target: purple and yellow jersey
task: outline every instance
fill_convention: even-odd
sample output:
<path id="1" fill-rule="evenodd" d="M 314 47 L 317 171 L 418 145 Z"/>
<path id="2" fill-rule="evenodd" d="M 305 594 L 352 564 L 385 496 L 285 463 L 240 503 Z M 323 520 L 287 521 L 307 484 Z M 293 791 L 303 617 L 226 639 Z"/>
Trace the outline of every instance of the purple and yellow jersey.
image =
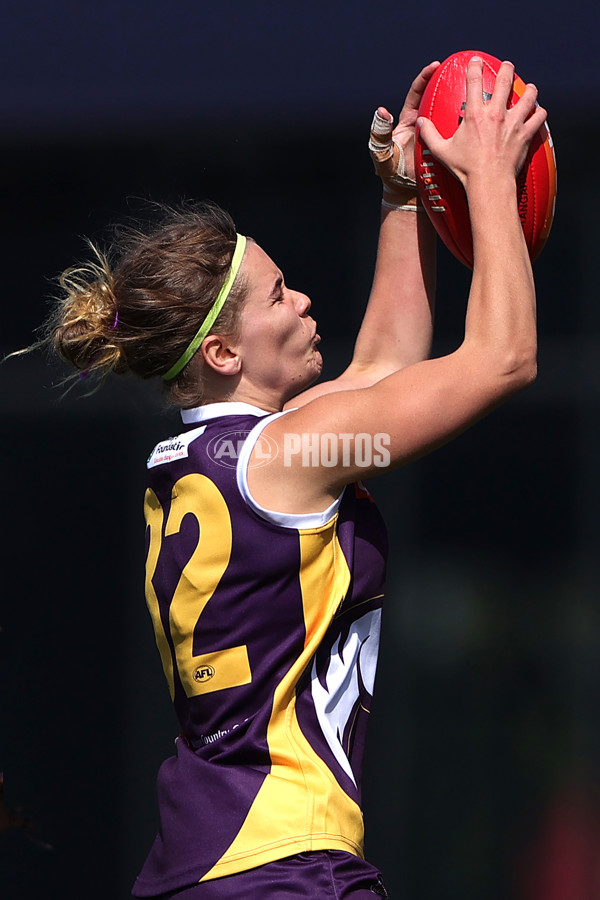
<path id="1" fill-rule="evenodd" d="M 375 678 L 384 578 L 386 537 L 383 523 L 367 491 L 353 484 L 324 514 L 291 515 L 263 510 L 249 494 L 247 472 L 252 449 L 257 448 L 252 464 L 267 464 L 274 447 L 261 432 L 274 417 L 246 403 L 220 403 L 182 412 L 186 430 L 156 447 L 148 460 L 149 484 L 144 501 L 148 536 L 146 594 L 163 666 L 182 731 L 175 756 L 164 763 L 157 776 L 161 829 L 132 893 L 148 897 L 195 882 L 228 875 L 304 851 L 339 848 L 362 856 L 363 824 L 360 806 L 360 777 L 366 725 Z"/>

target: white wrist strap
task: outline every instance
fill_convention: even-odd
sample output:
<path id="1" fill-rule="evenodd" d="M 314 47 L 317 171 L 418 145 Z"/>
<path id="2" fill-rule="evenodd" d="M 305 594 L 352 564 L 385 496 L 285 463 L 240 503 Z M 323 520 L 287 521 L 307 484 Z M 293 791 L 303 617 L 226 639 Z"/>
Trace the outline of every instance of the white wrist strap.
<path id="1" fill-rule="evenodd" d="M 382 199 L 382 206 L 385 208 L 395 210 L 401 210 L 415 212 L 420 212 L 424 211 L 424 207 L 422 205 L 412 204 L 394 204 Z"/>

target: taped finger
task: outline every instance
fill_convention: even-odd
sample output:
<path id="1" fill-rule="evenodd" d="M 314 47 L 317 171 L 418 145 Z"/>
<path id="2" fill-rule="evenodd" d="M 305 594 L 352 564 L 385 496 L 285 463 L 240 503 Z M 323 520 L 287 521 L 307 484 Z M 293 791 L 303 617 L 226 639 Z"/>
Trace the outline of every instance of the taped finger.
<path id="1" fill-rule="evenodd" d="M 369 149 L 373 154 L 377 154 L 377 158 L 381 161 L 390 157 L 393 151 L 392 146 L 392 135 L 393 119 L 388 121 L 387 119 L 380 115 L 376 109 L 371 126 L 369 145 Z"/>

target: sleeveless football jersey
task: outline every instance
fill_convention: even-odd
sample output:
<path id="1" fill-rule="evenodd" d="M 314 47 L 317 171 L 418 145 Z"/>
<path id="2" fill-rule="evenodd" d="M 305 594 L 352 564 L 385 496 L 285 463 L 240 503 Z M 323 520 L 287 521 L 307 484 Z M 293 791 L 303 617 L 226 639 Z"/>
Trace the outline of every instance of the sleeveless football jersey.
<path id="1" fill-rule="evenodd" d="M 387 542 L 382 519 L 366 489 L 352 484 L 325 513 L 296 516 L 268 511 L 256 504 L 248 489 L 247 470 L 253 447 L 257 449 L 251 465 L 268 465 L 278 448 L 261 431 L 275 417 L 244 403 L 220 403 L 182 412 L 185 431 L 156 446 L 148 461 L 149 484 L 145 500 L 147 531 L 146 595 L 165 674 L 183 734 L 176 741 L 176 755 L 162 765 L 157 779 L 161 830 L 133 890 L 135 896 L 151 896 L 196 882 L 235 873 L 304 851 L 338 848 L 362 856 L 363 824 L 360 803 L 361 764 L 376 667 Z"/>

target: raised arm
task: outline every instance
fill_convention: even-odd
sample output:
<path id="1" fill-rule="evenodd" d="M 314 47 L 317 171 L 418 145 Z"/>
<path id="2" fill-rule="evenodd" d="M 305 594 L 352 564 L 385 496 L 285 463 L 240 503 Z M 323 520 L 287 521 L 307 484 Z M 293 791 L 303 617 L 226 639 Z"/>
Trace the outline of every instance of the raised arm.
<path id="1" fill-rule="evenodd" d="M 523 164 L 530 141 L 546 119 L 546 111 L 536 105 L 537 90 L 530 84 L 514 108 L 506 109 L 515 71 L 510 63 L 501 64 L 492 101 L 482 102 L 482 61 L 475 57 L 469 62 L 466 109 L 463 123 L 452 138 L 444 141 L 430 121 L 421 122 L 422 136 L 434 155 L 448 166 L 464 185 L 468 198 L 474 244 L 474 267 L 463 342 L 455 352 L 443 358 L 423 361 L 390 375 L 369 388 L 324 396 L 271 424 L 268 435 L 283 443 L 286 432 L 338 435 L 338 463 L 334 466 L 303 467 L 301 458 L 291 460 L 286 480 L 284 467 L 271 466 L 271 485 L 277 481 L 290 509 L 300 502 L 312 512 L 354 479 L 380 473 L 381 467 L 361 465 L 355 453 L 342 453 L 342 435 L 388 434 L 391 466 L 399 466 L 445 443 L 534 379 L 536 371 L 536 336 L 535 291 L 530 261 L 518 215 L 515 177 Z"/>
<path id="2" fill-rule="evenodd" d="M 382 106 L 376 111 L 371 128 L 369 147 L 376 171 L 382 181 L 383 193 L 377 257 L 373 283 L 365 314 L 358 335 L 351 364 L 337 379 L 314 386 L 292 401 L 288 406 L 298 406 L 330 392 L 370 386 L 393 372 L 428 357 L 432 339 L 435 283 L 435 233 L 420 203 L 416 189 L 414 160 L 415 126 L 419 104 L 426 85 L 439 63 L 434 61 L 422 70 L 412 84 L 395 128 L 392 115 Z"/>
<path id="3" fill-rule="evenodd" d="M 416 179 L 414 158 L 415 128 L 419 104 L 426 85 L 439 63 L 433 62 L 422 70 L 411 86 L 397 124 L 392 131 L 393 116 L 381 106 L 374 117 L 369 145 L 376 170 L 383 182 L 382 214 L 376 266 L 371 294 L 356 344 L 350 371 L 364 374 L 370 383 L 403 367 L 427 358 L 431 347 L 435 282 L 435 233 L 420 203 L 415 183 Z"/>

